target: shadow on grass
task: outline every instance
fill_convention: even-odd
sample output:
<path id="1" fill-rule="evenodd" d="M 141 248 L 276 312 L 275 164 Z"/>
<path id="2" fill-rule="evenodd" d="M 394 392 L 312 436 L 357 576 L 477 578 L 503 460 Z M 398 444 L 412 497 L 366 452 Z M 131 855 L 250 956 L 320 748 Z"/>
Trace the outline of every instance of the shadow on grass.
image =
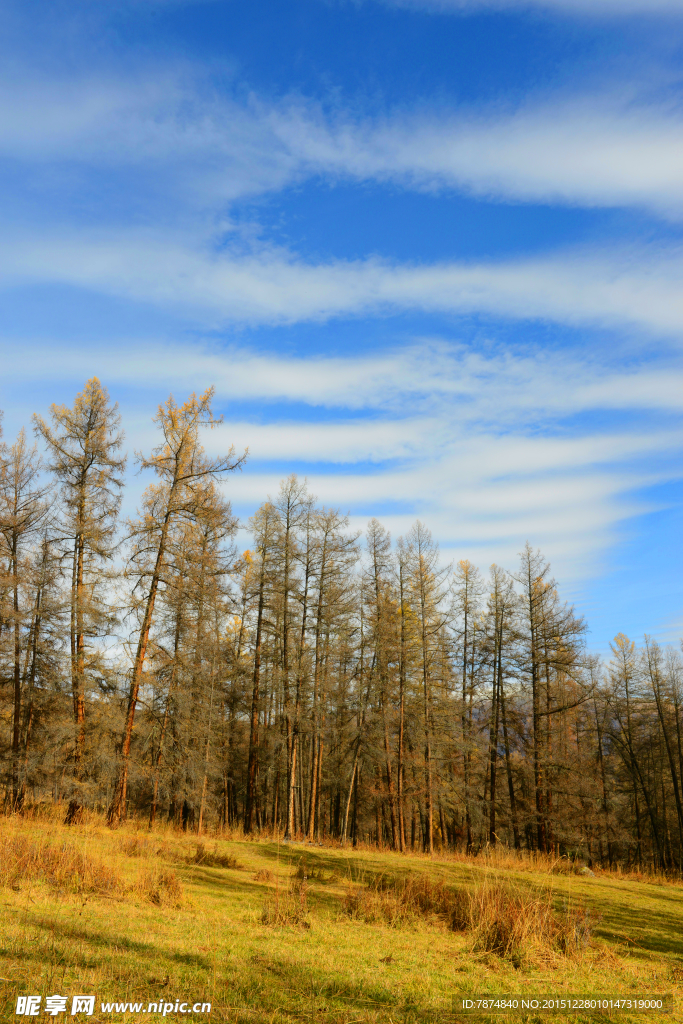
<path id="1" fill-rule="evenodd" d="M 613 901 L 606 897 L 602 899 L 592 899 L 589 904 L 603 914 L 603 920 L 596 930 L 596 934 L 610 941 L 622 942 L 626 939 L 632 956 L 643 956 L 651 952 L 662 953 L 683 956 L 683 932 L 681 906 L 674 909 L 656 908 L 648 908 L 616 906 Z"/>
<path id="2" fill-rule="evenodd" d="M 26 914 L 27 924 L 52 936 L 58 936 L 63 939 L 75 941 L 82 945 L 105 949 L 111 956 L 112 950 L 125 951 L 158 963 L 160 959 L 181 965 L 207 971 L 212 970 L 213 964 L 211 959 L 197 954 L 171 951 L 160 946 L 138 941 L 121 934 L 102 935 L 83 928 L 53 919 L 45 919 Z"/>
<path id="3" fill-rule="evenodd" d="M 268 843 L 260 846 L 258 851 L 260 856 L 295 868 L 301 863 L 305 863 L 311 869 L 328 873 L 336 877 L 336 881 L 364 881 L 388 873 L 386 865 L 379 865 L 371 859 L 358 854 L 341 850 L 329 853 L 313 846 L 281 844 L 278 851 L 277 843 Z M 389 873 L 396 874 L 407 873 L 411 870 L 407 864 L 405 868 L 398 863 Z"/>
<path id="4" fill-rule="evenodd" d="M 310 967 L 285 955 L 258 953 L 251 958 L 251 970 L 245 970 L 245 964 L 237 965 L 229 974 L 223 973 L 211 995 L 215 1008 L 212 1020 L 236 1020 L 241 1012 L 259 1020 L 271 1019 L 275 1014 L 282 1014 L 282 1019 L 300 1016 L 309 1020 L 358 1020 L 359 1013 L 369 1012 L 368 1020 L 394 1020 L 436 1021 L 445 1019 L 443 1009 L 438 1013 L 397 997 L 379 981 L 355 984 L 322 968 Z M 130 953 L 140 965 L 157 973 L 180 966 L 189 967 L 208 975 L 213 967 L 209 959 L 198 955 L 177 953 L 118 934 L 103 936 L 63 922 L 35 918 L 30 920 L 31 927 L 53 938 L 75 942 L 83 948 L 99 947 L 109 955 Z M 139 977 L 126 998 L 147 1000 L 158 993 L 151 980 L 145 985 Z M 221 1008 L 230 1006 L 230 1015 L 222 1016 Z M 171 983 L 180 984 L 177 974 Z"/>
<path id="5" fill-rule="evenodd" d="M 250 909 L 260 909 L 265 900 L 273 897 L 276 891 L 276 884 L 274 879 L 266 883 L 243 877 L 236 877 L 219 869 L 207 869 L 193 865 L 186 870 L 179 869 L 178 873 L 188 887 L 197 886 L 203 894 L 219 900 L 241 896 L 250 901 Z M 313 913 L 323 909 L 327 915 L 333 916 L 342 910 L 343 890 L 331 891 L 327 886 L 343 886 L 349 879 L 338 876 L 334 879 L 322 881 L 315 879 L 309 882 L 309 902 Z M 287 891 L 298 862 L 286 865 L 290 870 L 289 874 L 279 879 L 279 890 L 282 895 Z"/>
<path id="6" fill-rule="evenodd" d="M 288 1015 L 307 1015 L 309 1019 L 330 1021 L 337 1019 L 336 1014 L 349 1014 L 344 1019 L 358 1019 L 357 1014 L 363 1011 L 374 1011 L 382 1016 L 367 1019 L 442 1021 L 448 1019 L 449 1006 L 436 1009 L 421 1006 L 415 1001 L 399 997 L 379 982 L 368 984 L 354 984 L 341 977 L 330 976 L 329 971 L 306 966 L 285 956 L 258 953 L 250 959 L 257 976 L 241 984 L 238 978 L 232 988 L 233 1006 L 242 1001 L 242 1010 L 253 1010 L 255 998 L 264 1018 L 278 1010 Z"/>

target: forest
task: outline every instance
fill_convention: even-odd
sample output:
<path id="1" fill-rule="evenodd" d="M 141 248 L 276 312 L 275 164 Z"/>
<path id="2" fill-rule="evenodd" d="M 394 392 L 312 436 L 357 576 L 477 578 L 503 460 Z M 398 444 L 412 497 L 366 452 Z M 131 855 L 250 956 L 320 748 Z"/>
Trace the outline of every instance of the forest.
<path id="1" fill-rule="evenodd" d="M 242 470 L 247 456 L 221 443 L 224 430 L 212 409 L 213 389 L 179 404 L 170 396 L 154 416 L 158 444 L 134 460 L 150 479 L 134 519 L 121 517 L 126 461 L 120 414 L 97 378 L 91 379 L 71 406 L 55 406 L 0 449 L 0 698 L 3 807 L 10 814 L 41 802 L 62 803 L 65 822 L 77 826 L 85 807 L 102 811 L 113 828 L 127 817 L 149 822 L 171 821 L 192 832 L 229 828 L 292 839 L 430 853 L 452 849 L 474 854 L 494 845 L 584 859 L 590 864 L 680 871 L 683 865 L 683 676 L 681 654 L 646 637 L 641 648 L 619 633 L 605 662 L 586 651 L 587 624 L 562 598 L 545 557 L 527 542 L 515 567 L 481 570 L 465 559 L 448 564 L 421 521 L 395 541 L 375 518 L 359 536 L 341 510 L 322 506 L 294 474 L 241 525 L 228 502 L 231 474 Z M 249 550 L 235 548 L 238 525 L 250 532 Z M 208 454 L 203 441 L 215 427 L 210 443 L 224 454 Z"/>

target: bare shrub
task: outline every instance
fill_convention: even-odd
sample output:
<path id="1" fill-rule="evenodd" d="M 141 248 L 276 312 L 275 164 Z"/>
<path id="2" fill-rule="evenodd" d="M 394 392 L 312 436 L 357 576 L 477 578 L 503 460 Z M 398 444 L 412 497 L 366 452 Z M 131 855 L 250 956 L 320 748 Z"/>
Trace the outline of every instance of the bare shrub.
<path id="1" fill-rule="evenodd" d="M 125 883 L 121 876 L 107 864 L 88 853 L 82 852 L 71 841 L 54 844 L 32 840 L 18 834 L 5 834 L 0 837 L 0 884 L 16 889 L 25 881 L 44 881 L 64 892 L 80 894 L 90 893 L 123 894 L 126 888 Z"/>
<path id="2" fill-rule="evenodd" d="M 206 867 L 214 867 L 234 869 L 240 869 L 244 866 L 231 854 L 219 854 L 217 842 L 213 851 L 208 851 L 203 842 L 198 842 L 196 848 L 194 855 L 190 857 L 189 862 L 195 864 L 199 864 Z"/>
<path id="3" fill-rule="evenodd" d="M 276 891 L 265 902 L 261 917 L 262 924 L 277 927 L 288 926 L 292 925 L 310 929 L 310 923 L 308 919 L 308 884 L 306 880 L 293 879 L 285 892 Z"/>
<path id="4" fill-rule="evenodd" d="M 258 882 L 271 882 L 273 879 L 273 873 L 268 869 L 261 869 L 254 875 L 254 880 Z"/>
<path id="5" fill-rule="evenodd" d="M 485 882 L 470 890 L 464 889 L 459 892 L 454 903 L 450 922 L 453 929 L 471 932 L 473 950 L 492 953 L 510 960 L 517 965 L 537 955 L 552 953 L 573 957 L 580 953 L 589 945 L 594 921 L 585 909 L 566 906 L 561 913 L 554 908 L 550 891 L 537 892 L 515 887 L 506 881 L 494 880 Z"/>

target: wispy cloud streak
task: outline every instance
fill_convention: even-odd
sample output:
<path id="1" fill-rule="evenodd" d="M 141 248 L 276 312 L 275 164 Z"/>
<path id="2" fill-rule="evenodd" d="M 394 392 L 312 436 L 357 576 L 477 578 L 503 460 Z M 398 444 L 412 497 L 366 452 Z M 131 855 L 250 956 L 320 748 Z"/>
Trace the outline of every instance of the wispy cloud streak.
<path id="1" fill-rule="evenodd" d="M 602 326 L 632 325 L 650 332 L 680 337 L 683 323 L 683 294 L 679 285 L 683 272 L 683 256 L 678 249 L 636 248 L 630 251 L 573 251 L 550 254 L 545 258 L 482 263 L 394 264 L 373 259 L 311 265 L 285 252 L 268 250 L 238 256 L 196 247 L 190 240 L 129 232 L 98 237 L 91 235 L 4 238 L 0 245 L 0 283 L 6 287 L 24 283 L 61 283 L 170 307 L 186 307 L 209 321 L 260 324 L 286 323 L 362 314 L 380 314 L 406 310 L 455 313 L 483 313 L 517 318 Z"/>
<path id="2" fill-rule="evenodd" d="M 396 534 L 404 532 L 418 515 L 430 525 L 446 549 L 486 562 L 512 563 L 526 537 L 543 546 L 565 579 L 577 581 L 600 573 L 605 555 L 628 519 L 658 506 L 638 494 L 645 488 L 679 478 L 683 432 L 670 415 L 683 407 L 683 365 L 617 370 L 595 359 L 562 353 L 516 352 L 499 348 L 487 354 L 435 339 L 383 355 L 306 359 L 244 349 L 213 351 L 192 346 L 95 346 L 86 358 L 77 350 L 33 347 L 5 360 L 5 386 L 19 388 L 29 372 L 34 386 L 43 379 L 55 385 L 97 371 L 115 394 L 127 394 L 124 410 L 131 447 L 146 449 L 154 442 L 151 422 L 139 415 L 144 396 L 150 410 L 170 390 L 179 395 L 214 383 L 218 407 L 226 410 L 226 426 L 205 438 L 210 450 L 220 451 L 229 443 L 251 450 L 246 472 L 229 481 L 229 493 L 241 514 L 248 514 L 295 467 L 322 501 L 351 511 L 358 526 L 378 512 Z M 599 426 L 606 409 L 628 411 L 630 427 Z M 252 406 L 252 417 L 230 415 L 233 400 Z"/>
<path id="3" fill-rule="evenodd" d="M 452 189 L 495 200 L 595 206 L 636 206 L 679 221 L 683 215 L 683 120 L 679 107 L 627 83 L 588 96 L 559 94 L 533 98 L 517 108 L 394 109 L 379 117 L 339 110 L 329 114 L 317 103 L 299 96 L 268 103 L 254 94 L 241 99 L 214 90 L 198 76 L 175 74 L 169 69 L 131 81 L 94 77 L 76 82 L 5 81 L 0 102 L 0 153 L 25 162 L 127 169 L 142 181 L 151 174 L 158 188 L 175 191 L 183 205 L 205 206 L 269 192 L 320 174 L 336 179 L 392 181 L 410 189 Z"/>

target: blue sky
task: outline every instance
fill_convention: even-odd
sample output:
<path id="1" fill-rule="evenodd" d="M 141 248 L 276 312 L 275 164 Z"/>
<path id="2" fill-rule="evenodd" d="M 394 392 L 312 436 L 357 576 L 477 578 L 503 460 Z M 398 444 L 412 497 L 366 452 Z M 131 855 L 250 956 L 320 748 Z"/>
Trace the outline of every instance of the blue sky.
<path id="1" fill-rule="evenodd" d="M 7 439 L 53 401 L 70 401 L 87 377 L 97 373 L 121 406 L 130 450 L 152 443 L 151 415 L 160 399 L 214 383 L 227 425 L 209 443 L 250 446 L 249 466 L 227 489 L 243 518 L 292 470 L 306 477 L 320 500 L 350 511 L 359 528 L 377 514 L 397 537 L 418 517 L 431 528 L 447 559 L 469 557 L 485 570 L 493 560 L 511 569 L 526 538 L 546 552 L 560 584 L 590 621 L 592 646 L 602 650 L 618 631 L 673 640 L 682 632 L 683 258 L 683 0 L 261 0 L 0 0 L 0 332 L 4 354 L 0 393 Z M 131 476 L 129 508 L 147 481 Z"/>

